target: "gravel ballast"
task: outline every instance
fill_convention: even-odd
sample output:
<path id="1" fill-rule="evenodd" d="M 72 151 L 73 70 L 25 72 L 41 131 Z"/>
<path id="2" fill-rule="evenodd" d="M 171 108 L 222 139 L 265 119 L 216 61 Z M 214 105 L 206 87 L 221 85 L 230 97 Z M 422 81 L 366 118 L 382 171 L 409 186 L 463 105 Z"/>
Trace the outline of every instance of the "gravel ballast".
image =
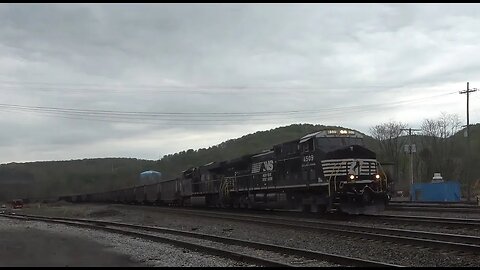
<path id="1" fill-rule="evenodd" d="M 73 237 L 92 240 L 104 246 L 108 247 L 107 250 L 130 257 L 132 261 L 138 262 L 139 265 L 154 266 L 193 266 L 208 267 L 213 266 L 218 267 L 241 266 L 249 266 L 249 265 L 218 257 L 208 255 L 169 245 L 123 235 L 96 230 L 69 226 L 67 225 L 46 223 L 37 221 L 28 221 L 16 220 L 0 217 L 0 230 L 10 230 L 22 228 L 33 230 L 38 230 Z"/>
<path id="2" fill-rule="evenodd" d="M 407 266 L 477 266 L 480 256 L 473 254 L 467 254 L 445 250 L 438 250 L 413 246 L 348 237 L 344 237 L 328 233 L 313 232 L 304 230 L 283 228 L 258 224 L 254 224 L 188 215 L 177 214 L 170 212 L 162 212 L 160 208 L 141 206 L 113 205 L 72 204 L 59 207 L 41 208 L 36 211 L 25 211 L 30 213 L 58 215 L 59 212 L 68 209 L 70 216 L 87 217 L 98 211 L 102 212 L 109 211 L 118 211 L 110 216 L 104 216 L 98 219 L 139 224 L 151 225 L 223 236 L 230 236 L 236 238 L 311 250 L 349 256 Z M 75 209 L 84 209 L 75 213 Z"/>

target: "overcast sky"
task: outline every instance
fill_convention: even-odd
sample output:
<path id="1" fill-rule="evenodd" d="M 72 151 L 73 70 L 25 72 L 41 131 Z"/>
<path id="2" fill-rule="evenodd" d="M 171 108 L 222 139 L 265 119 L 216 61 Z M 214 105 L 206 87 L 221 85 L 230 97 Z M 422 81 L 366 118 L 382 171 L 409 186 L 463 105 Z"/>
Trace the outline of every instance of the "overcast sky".
<path id="1" fill-rule="evenodd" d="M 0 4 L 0 125 L 0 163 L 104 157 L 126 157 L 154 159 L 183 150 L 204 148 L 257 131 L 298 123 L 338 125 L 368 133 L 371 126 L 391 120 L 404 122 L 415 128 L 426 118 L 438 117 L 440 112 L 455 113 L 466 123 L 466 96 L 459 94 L 469 80 L 471 88 L 480 87 L 480 4 L 357 4 L 114 4 Z M 470 95 L 470 123 L 480 122 L 480 91 Z"/>

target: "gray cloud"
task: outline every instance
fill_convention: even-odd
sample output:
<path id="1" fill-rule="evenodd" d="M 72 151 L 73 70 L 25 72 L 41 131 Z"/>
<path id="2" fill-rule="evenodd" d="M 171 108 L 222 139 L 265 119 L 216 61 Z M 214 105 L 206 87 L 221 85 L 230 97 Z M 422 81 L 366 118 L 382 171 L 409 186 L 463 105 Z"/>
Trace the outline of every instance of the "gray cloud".
<path id="1" fill-rule="evenodd" d="M 111 156 L 152 158 L 189 148 L 205 147 L 249 132 L 294 123 L 304 122 L 347 126 L 367 132 L 370 126 L 391 119 L 417 125 L 423 118 L 436 116 L 442 111 L 464 115 L 464 96 L 450 95 L 397 104 L 400 100 L 411 100 L 465 89 L 465 81 L 470 81 L 473 87 L 479 84 L 479 64 L 475 56 L 479 49 L 478 43 L 480 24 L 479 5 L 415 4 L 276 4 L 62 4 L 2 4 L 0 8 L 0 82 L 4 94 L 0 103 L 65 108 L 116 111 L 167 112 L 246 112 L 315 110 L 311 113 L 233 117 L 188 116 L 151 121 L 144 116 L 134 119 L 114 118 L 90 120 L 93 116 L 81 116 L 13 110 L 0 107 L 2 128 L 0 148 L 4 154 L 1 162 Z M 389 106 L 365 106 L 385 103 Z"/>

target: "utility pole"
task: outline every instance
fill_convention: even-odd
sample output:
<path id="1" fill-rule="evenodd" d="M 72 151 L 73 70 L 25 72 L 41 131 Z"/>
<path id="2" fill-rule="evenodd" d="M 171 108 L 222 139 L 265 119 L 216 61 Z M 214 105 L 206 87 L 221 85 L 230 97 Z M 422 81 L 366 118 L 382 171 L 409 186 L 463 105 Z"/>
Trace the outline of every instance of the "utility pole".
<path id="1" fill-rule="evenodd" d="M 407 130 L 408 130 L 409 134 L 409 143 L 408 152 L 410 155 L 410 161 L 411 181 L 411 185 L 412 187 L 414 183 L 414 179 L 413 160 L 413 153 L 416 152 L 416 146 L 414 149 L 414 144 L 412 144 L 412 131 L 420 131 L 420 129 L 415 129 L 410 128 L 406 129 L 401 129 L 402 131 Z"/>
<path id="2" fill-rule="evenodd" d="M 459 91 L 460 94 L 466 94 L 467 96 L 467 135 L 466 133 L 467 141 L 467 156 L 466 165 L 465 176 L 467 184 L 467 200 L 470 201 L 471 190 L 470 183 L 470 172 L 469 174 L 470 168 L 471 153 L 470 146 L 470 141 L 469 120 L 469 94 L 478 90 L 477 88 L 469 89 L 469 82 L 467 82 L 467 89 L 465 90 Z"/>

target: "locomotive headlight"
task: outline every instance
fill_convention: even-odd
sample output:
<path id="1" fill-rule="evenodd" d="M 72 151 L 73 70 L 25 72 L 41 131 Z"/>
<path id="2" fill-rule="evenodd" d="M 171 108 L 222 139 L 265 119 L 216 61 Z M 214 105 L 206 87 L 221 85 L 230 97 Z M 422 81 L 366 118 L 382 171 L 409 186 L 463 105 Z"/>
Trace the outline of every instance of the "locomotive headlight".
<path id="1" fill-rule="evenodd" d="M 353 175 L 351 175 L 348 177 L 352 180 L 354 180 L 355 176 Z"/>
<path id="2" fill-rule="evenodd" d="M 375 177 L 376 179 L 380 179 L 380 175 L 378 174 L 376 174 Z"/>

